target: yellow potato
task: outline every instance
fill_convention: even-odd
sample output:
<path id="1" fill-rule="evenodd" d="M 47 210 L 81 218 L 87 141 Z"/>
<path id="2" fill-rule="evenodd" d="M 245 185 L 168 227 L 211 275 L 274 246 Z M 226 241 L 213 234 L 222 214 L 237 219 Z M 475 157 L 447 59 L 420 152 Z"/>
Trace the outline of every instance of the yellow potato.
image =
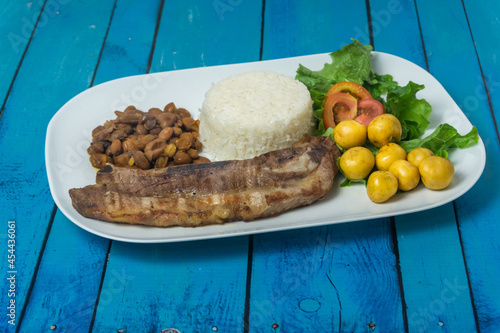
<path id="1" fill-rule="evenodd" d="M 389 143 L 389 144 L 382 146 L 379 150 L 376 156 L 376 165 L 378 170 L 383 171 L 388 171 L 392 163 L 398 160 L 406 160 L 407 155 L 405 150 L 402 147 L 395 143 Z"/>
<path id="2" fill-rule="evenodd" d="M 342 148 L 347 149 L 357 146 L 361 146 L 365 144 L 367 136 L 367 127 L 355 120 L 349 119 L 351 120 L 344 120 L 337 124 L 334 130 L 334 138 L 336 143 Z"/>
<path id="3" fill-rule="evenodd" d="M 397 192 L 398 188 L 398 180 L 393 174 L 388 171 L 375 171 L 369 176 L 367 184 L 367 192 L 368 196 L 373 202 L 378 203 L 386 202 L 388 200 Z"/>
<path id="4" fill-rule="evenodd" d="M 402 129 L 400 121 L 393 115 L 385 113 L 374 118 L 369 124 L 367 129 L 367 133 L 369 141 L 373 143 L 377 147 L 381 147 L 391 142 L 397 142 L 400 140 L 402 133 Z"/>
<path id="5" fill-rule="evenodd" d="M 418 168 L 421 162 L 425 159 L 429 157 L 434 155 L 432 151 L 426 148 L 415 148 L 409 152 L 407 156 L 407 160 Z"/>
<path id="6" fill-rule="evenodd" d="M 393 174 L 397 178 L 398 182 L 398 188 L 403 191 L 410 191 L 418 185 L 420 181 L 420 174 L 418 169 L 416 166 L 405 160 L 398 160 L 391 164 L 388 171 Z"/>
<path id="7" fill-rule="evenodd" d="M 427 188 L 434 190 L 440 190 L 445 188 L 449 186 L 454 175 L 454 166 L 451 161 L 445 158 L 437 156 L 432 156 L 425 159 L 420 163 L 419 170 L 421 177 L 422 181 Z"/>
<path id="8" fill-rule="evenodd" d="M 369 174 L 373 168 L 375 163 L 375 159 L 373 153 L 365 147 L 354 147 L 349 149 L 341 156 L 340 161 L 340 167 L 342 171 L 347 178 L 351 180 L 358 180 L 365 179 Z"/>

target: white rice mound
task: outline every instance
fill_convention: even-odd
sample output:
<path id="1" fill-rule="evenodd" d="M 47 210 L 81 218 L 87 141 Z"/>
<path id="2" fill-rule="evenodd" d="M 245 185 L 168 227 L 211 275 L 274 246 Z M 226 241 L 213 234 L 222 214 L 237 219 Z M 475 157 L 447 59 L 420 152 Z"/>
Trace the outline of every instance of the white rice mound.
<path id="1" fill-rule="evenodd" d="M 314 123 L 311 95 L 305 85 L 291 77 L 269 71 L 253 71 L 231 76 L 213 85 L 207 92 L 199 115 L 200 123 L 199 131 L 204 153 L 208 155 L 214 161 L 252 158 L 263 153 L 282 148 L 289 147 L 307 133 L 312 134 Z"/>

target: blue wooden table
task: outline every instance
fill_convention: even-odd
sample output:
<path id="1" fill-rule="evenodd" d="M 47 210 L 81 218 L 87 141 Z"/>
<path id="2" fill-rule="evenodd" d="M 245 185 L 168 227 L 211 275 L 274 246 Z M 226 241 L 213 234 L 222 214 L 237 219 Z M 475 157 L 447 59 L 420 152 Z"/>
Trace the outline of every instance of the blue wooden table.
<path id="1" fill-rule="evenodd" d="M 287 1 L 211 0 L 207 1 L 61 0 L 22 1 L 0 0 L 0 180 L 0 256 L 0 332 L 484 332 L 500 332 L 500 203 L 498 166 L 500 162 L 498 120 L 500 109 L 500 2 L 483 0 L 419 0 Z M 297 230 L 211 240 L 161 244 L 138 244 L 113 241 L 96 236 L 74 225 L 57 209 L 49 191 L 44 158 L 45 133 L 49 120 L 66 101 L 93 85 L 129 75 L 331 52 L 350 42 L 353 37 L 377 50 L 397 55 L 422 66 L 437 78 L 478 130 L 486 145 L 487 163 L 483 175 L 472 189 L 453 202 L 431 210 L 402 216 Z M 10 235 L 15 234 L 15 246 L 9 246 Z M 8 256 L 14 253 L 16 258 L 9 263 Z"/>

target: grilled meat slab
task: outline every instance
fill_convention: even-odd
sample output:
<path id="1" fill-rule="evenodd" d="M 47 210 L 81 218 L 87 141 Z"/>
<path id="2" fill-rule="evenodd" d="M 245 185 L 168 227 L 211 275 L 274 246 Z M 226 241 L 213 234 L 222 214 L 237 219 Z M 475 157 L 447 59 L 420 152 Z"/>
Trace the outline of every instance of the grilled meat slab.
<path id="1" fill-rule="evenodd" d="M 69 191 L 74 208 L 83 216 L 110 222 L 118 222 L 163 227 L 179 225 L 192 227 L 240 220 L 249 221 L 259 218 L 273 216 L 294 208 L 310 204 L 324 196 L 333 184 L 334 177 L 338 170 L 335 162 L 340 153 L 336 145 L 330 138 L 309 136 L 291 147 L 266 153 L 251 159 L 185 165 L 159 169 L 146 170 L 116 167 L 109 165 L 99 171 L 96 177 L 96 184 Z"/>

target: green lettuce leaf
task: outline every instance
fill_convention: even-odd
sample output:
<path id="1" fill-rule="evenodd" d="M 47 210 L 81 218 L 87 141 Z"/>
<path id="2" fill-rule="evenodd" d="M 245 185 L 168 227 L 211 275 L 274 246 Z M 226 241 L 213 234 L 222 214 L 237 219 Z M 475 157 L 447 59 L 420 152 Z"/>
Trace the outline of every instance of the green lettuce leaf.
<path id="1" fill-rule="evenodd" d="M 373 48 L 369 45 L 365 45 L 354 39 L 353 43 L 345 46 L 341 49 L 330 54 L 332 61 L 331 63 L 326 63 L 322 69 L 318 71 L 313 71 L 300 64 L 296 75 L 296 79 L 304 83 L 309 90 L 313 90 L 319 93 L 326 94 L 331 87 L 338 82 L 347 81 L 355 82 L 362 85 L 366 82 L 372 82 L 371 52 Z"/>
<path id="2" fill-rule="evenodd" d="M 452 148 L 459 148 L 463 149 L 475 145 L 479 139 L 477 128 L 473 126 L 470 132 L 462 136 L 458 132 L 454 127 L 446 123 L 445 123 L 438 126 L 433 133 L 424 138 L 415 139 L 407 141 L 398 142 L 407 153 L 416 148 L 427 148 L 434 152 L 435 155 L 444 157 L 448 157 L 447 149 Z"/>
<path id="3" fill-rule="evenodd" d="M 429 123 L 428 119 L 432 111 L 431 105 L 424 99 L 418 99 L 416 96 L 417 92 L 424 89 L 424 85 L 420 85 L 410 81 L 405 87 L 399 87 L 399 86 L 388 92 L 387 96 L 387 100 L 384 106 L 387 112 L 392 114 L 400 120 L 403 131 L 401 138 L 401 140 L 411 140 L 422 136 L 430 123 Z"/>

